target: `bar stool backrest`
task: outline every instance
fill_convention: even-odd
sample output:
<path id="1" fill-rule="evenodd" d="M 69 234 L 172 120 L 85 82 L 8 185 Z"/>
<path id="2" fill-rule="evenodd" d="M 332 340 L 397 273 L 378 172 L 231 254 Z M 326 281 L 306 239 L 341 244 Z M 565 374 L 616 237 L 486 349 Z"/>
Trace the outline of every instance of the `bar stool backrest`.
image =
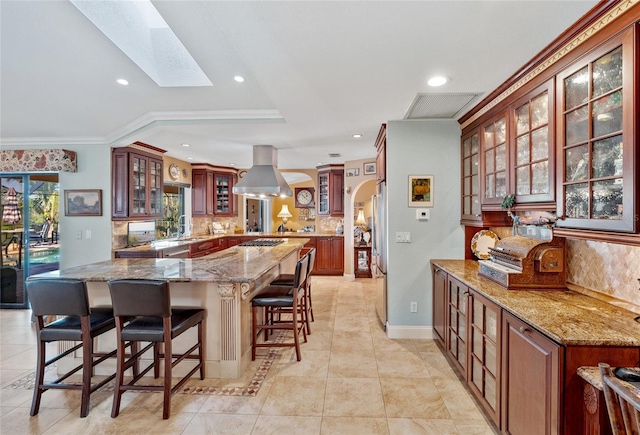
<path id="1" fill-rule="evenodd" d="M 316 254 L 316 248 L 312 248 L 306 253 L 309 257 L 308 271 L 307 274 L 308 276 L 312 272 L 314 267 Z"/>
<path id="2" fill-rule="evenodd" d="M 293 285 L 294 283 L 294 288 L 298 288 L 302 287 L 306 279 L 309 261 L 308 255 L 306 255 L 297 261 L 295 271 Z"/>
<path id="3" fill-rule="evenodd" d="M 55 278 L 49 279 L 28 279 L 26 282 L 26 290 L 34 316 L 58 315 L 71 316 L 88 316 L 90 312 L 86 284 L 83 280 Z"/>
<path id="4" fill-rule="evenodd" d="M 117 279 L 108 281 L 114 313 L 114 316 L 120 317 L 125 316 L 166 317 L 171 317 L 171 307 L 169 285 L 167 281 L 163 280 L 139 279 Z"/>

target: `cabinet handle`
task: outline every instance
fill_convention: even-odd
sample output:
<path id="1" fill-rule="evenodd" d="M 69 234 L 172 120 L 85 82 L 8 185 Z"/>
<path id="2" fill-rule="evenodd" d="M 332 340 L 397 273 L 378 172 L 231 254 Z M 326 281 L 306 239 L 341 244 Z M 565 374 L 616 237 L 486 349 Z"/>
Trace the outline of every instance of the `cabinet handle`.
<path id="1" fill-rule="evenodd" d="M 519 329 L 520 332 L 523 333 L 530 332 L 530 329 L 526 327 L 522 326 L 520 326 Z"/>

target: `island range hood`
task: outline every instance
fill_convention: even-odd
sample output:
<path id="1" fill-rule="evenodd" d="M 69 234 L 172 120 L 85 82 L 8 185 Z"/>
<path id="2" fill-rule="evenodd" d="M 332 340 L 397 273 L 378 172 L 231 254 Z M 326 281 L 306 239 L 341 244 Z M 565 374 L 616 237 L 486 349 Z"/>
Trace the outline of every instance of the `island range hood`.
<path id="1" fill-rule="evenodd" d="M 282 175 L 277 168 L 277 152 L 276 148 L 270 145 L 255 145 L 253 148 L 253 165 L 245 175 L 233 188 L 233 193 L 251 197 L 265 198 L 283 196 L 292 196 L 292 190 Z"/>

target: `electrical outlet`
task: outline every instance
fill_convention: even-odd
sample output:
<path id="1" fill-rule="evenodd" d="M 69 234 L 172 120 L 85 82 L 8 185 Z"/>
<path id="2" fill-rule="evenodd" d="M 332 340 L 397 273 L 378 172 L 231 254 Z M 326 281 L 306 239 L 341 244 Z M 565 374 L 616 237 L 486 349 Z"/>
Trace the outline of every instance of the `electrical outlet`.
<path id="1" fill-rule="evenodd" d="M 90 230 L 86 230 L 85 233 L 85 238 L 87 239 L 91 239 L 92 237 L 92 231 Z"/>
<path id="2" fill-rule="evenodd" d="M 81 240 L 82 238 L 82 230 L 76 230 L 75 237 L 77 240 Z"/>
<path id="3" fill-rule="evenodd" d="M 418 309 L 418 307 L 417 302 L 411 302 L 410 305 L 410 311 L 413 313 L 417 313 Z"/>

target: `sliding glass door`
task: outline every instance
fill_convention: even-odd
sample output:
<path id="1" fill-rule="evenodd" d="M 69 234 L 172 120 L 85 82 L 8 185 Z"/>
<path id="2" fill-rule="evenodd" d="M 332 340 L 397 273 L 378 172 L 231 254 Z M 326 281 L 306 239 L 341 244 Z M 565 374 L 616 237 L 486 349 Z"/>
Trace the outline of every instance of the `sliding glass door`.
<path id="1" fill-rule="evenodd" d="M 2 250 L 0 254 L 0 264 L 2 273 L 0 295 L 0 308 L 28 308 L 28 303 L 24 290 L 25 279 L 29 276 L 58 269 L 59 261 L 59 242 L 57 226 L 59 218 L 59 195 L 58 174 L 37 173 L 35 174 L 4 174 L 0 177 L 1 197 L 1 206 Z"/>

